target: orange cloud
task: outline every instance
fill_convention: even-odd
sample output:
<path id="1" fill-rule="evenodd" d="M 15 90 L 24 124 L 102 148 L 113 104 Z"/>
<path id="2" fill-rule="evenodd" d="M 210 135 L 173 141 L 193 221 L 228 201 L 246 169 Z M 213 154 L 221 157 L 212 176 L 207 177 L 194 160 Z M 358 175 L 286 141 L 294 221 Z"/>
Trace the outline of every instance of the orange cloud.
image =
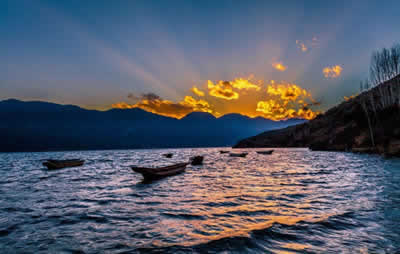
<path id="1" fill-rule="evenodd" d="M 112 108 L 125 109 L 130 109 L 134 108 L 134 105 L 129 104 L 124 102 L 117 102 L 119 103 L 115 103 L 111 105 Z"/>
<path id="2" fill-rule="evenodd" d="M 212 96 L 228 100 L 232 100 L 237 99 L 239 98 L 239 94 L 237 92 L 233 91 L 233 87 L 231 83 L 228 81 L 220 81 L 214 85 L 213 81 L 208 80 L 207 86 L 209 90 L 209 94 Z"/>
<path id="3" fill-rule="evenodd" d="M 195 94 L 202 97 L 206 94 L 195 86 L 193 87 L 192 87 L 191 91 Z"/>
<path id="4" fill-rule="evenodd" d="M 281 104 L 275 100 L 271 99 L 267 101 L 258 101 L 256 111 L 261 112 L 268 118 L 274 120 L 282 120 L 292 118 L 301 118 L 305 119 L 310 120 L 316 117 L 320 112 L 315 112 L 308 108 L 304 107 L 297 109 L 297 110 L 288 106 L 285 102 Z"/>
<path id="5" fill-rule="evenodd" d="M 199 100 L 194 99 L 192 96 L 185 96 L 184 100 L 181 103 L 181 104 L 192 107 L 192 110 L 195 111 L 205 112 L 212 113 L 212 111 L 210 107 L 210 104 L 206 101 L 201 99 Z"/>
<path id="6" fill-rule="evenodd" d="M 212 113 L 212 111 L 208 102 L 204 100 L 197 100 L 190 96 L 185 96 L 184 100 L 180 102 L 176 103 L 168 100 L 164 100 L 157 96 L 151 93 L 151 96 L 143 95 L 142 100 L 135 104 L 128 104 L 123 102 L 112 104 L 112 108 L 128 109 L 135 108 L 139 108 L 149 112 L 165 116 L 177 118 L 179 119 L 194 111 L 198 111 Z"/>
<path id="7" fill-rule="evenodd" d="M 300 96 L 311 97 L 310 93 L 305 90 L 294 84 L 273 84 L 275 83 L 268 85 L 267 89 L 267 93 L 271 95 L 276 95 L 280 96 L 282 100 L 289 100 L 294 101 Z"/>
<path id="8" fill-rule="evenodd" d="M 271 65 L 277 70 L 281 71 L 285 71 L 287 68 L 288 67 L 282 64 L 284 63 L 280 62 L 276 62 Z"/>
<path id="9" fill-rule="evenodd" d="M 337 65 L 329 67 L 327 67 L 323 68 L 323 73 L 326 78 L 336 78 L 340 76 L 343 69 L 341 66 Z"/>
<path id="10" fill-rule="evenodd" d="M 265 117 L 275 120 L 281 120 L 291 118 L 298 118 L 311 119 L 315 118 L 318 113 L 311 110 L 310 106 L 318 105 L 319 103 L 315 102 L 310 93 L 306 90 L 302 88 L 295 84 L 285 83 L 275 84 L 275 81 L 271 81 L 267 88 L 267 94 L 273 98 L 263 101 L 258 101 L 256 111 L 262 112 Z"/>
<path id="11" fill-rule="evenodd" d="M 356 95 L 352 95 L 348 97 L 349 96 L 344 96 L 344 100 L 347 101 L 351 100 L 358 96 L 358 94 L 354 94 Z"/>
<path id="12" fill-rule="evenodd" d="M 249 90 L 253 89 L 257 91 L 258 91 L 261 89 L 260 85 L 255 84 L 250 81 L 249 79 L 238 78 L 233 81 L 230 82 L 230 83 L 233 87 L 238 89 L 240 90 L 244 89 Z"/>
<path id="13" fill-rule="evenodd" d="M 218 81 L 214 83 L 209 79 L 205 85 L 208 90 L 207 94 L 195 86 L 191 90 L 194 94 L 202 97 L 202 99 L 196 99 L 192 96 L 187 95 L 181 101 L 177 102 L 162 99 L 156 94 L 150 93 L 139 96 L 132 94 L 128 96 L 138 101 L 136 104 L 129 104 L 124 102 L 120 102 L 112 105 L 113 108 L 129 109 L 130 108 L 139 108 L 154 113 L 179 119 L 192 112 L 196 111 L 212 113 L 216 118 L 228 113 L 238 113 L 252 117 L 261 116 L 274 120 L 281 120 L 295 117 L 297 118 L 312 119 L 319 113 L 312 110 L 313 107 L 319 104 L 313 100 L 310 92 L 293 83 L 277 82 L 271 80 L 269 84 L 264 86 L 263 81 L 253 82 L 251 79 L 237 78 L 231 81 Z"/>

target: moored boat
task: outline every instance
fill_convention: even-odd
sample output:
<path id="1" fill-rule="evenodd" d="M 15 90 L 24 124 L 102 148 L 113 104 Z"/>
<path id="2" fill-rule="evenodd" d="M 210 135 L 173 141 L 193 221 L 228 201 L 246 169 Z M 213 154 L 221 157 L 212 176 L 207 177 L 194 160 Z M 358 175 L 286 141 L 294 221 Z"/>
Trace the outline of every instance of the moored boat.
<path id="1" fill-rule="evenodd" d="M 244 152 L 245 153 L 230 153 L 229 156 L 234 157 L 246 157 L 248 153 Z"/>
<path id="2" fill-rule="evenodd" d="M 191 157 L 190 160 L 191 165 L 202 165 L 203 163 L 204 156 L 193 156 L 195 157 Z"/>
<path id="3" fill-rule="evenodd" d="M 272 154 L 274 151 L 275 150 L 268 150 L 264 151 L 256 151 L 257 154 L 261 154 L 268 155 Z"/>
<path id="4" fill-rule="evenodd" d="M 50 159 L 43 162 L 43 165 L 47 167 L 49 169 L 59 169 L 69 167 L 76 167 L 81 166 L 84 164 L 84 160 L 78 159 L 60 160 L 54 160 Z"/>
<path id="5" fill-rule="evenodd" d="M 164 167 L 154 168 L 141 167 L 131 166 L 131 169 L 136 172 L 142 174 L 144 178 L 144 180 L 153 180 L 158 179 L 169 176 L 175 175 L 181 173 L 185 171 L 186 167 L 189 163 L 179 163 L 177 164 L 176 164 Z"/>
<path id="6" fill-rule="evenodd" d="M 229 153 L 229 151 L 221 150 L 219 151 L 221 155 L 222 154 Z"/>
<path id="7" fill-rule="evenodd" d="M 167 158 L 172 158 L 173 157 L 173 153 L 167 153 L 162 155 Z"/>

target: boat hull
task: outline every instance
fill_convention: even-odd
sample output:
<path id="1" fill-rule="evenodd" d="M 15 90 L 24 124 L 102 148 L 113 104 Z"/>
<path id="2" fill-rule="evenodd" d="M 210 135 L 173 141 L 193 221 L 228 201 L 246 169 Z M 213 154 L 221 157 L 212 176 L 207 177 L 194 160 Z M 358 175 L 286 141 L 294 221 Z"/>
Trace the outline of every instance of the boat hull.
<path id="1" fill-rule="evenodd" d="M 247 155 L 247 153 L 242 153 L 238 154 L 234 153 L 230 153 L 229 156 L 232 157 L 246 157 Z"/>
<path id="2" fill-rule="evenodd" d="M 272 154 L 274 150 L 270 150 L 268 151 L 256 151 L 258 155 L 259 154 L 268 155 Z"/>
<path id="3" fill-rule="evenodd" d="M 70 167 L 76 167 L 81 166 L 84 164 L 84 160 L 49 160 L 45 162 L 43 162 L 43 165 L 52 170 L 55 169 L 60 169 Z"/>
<path id="4" fill-rule="evenodd" d="M 177 164 L 165 167 L 158 168 L 154 168 L 134 167 L 132 165 L 131 169 L 136 172 L 142 174 L 145 181 L 149 181 L 158 179 L 179 174 L 185 171 L 186 167 L 189 163 L 180 163 L 178 164 Z"/>
<path id="5" fill-rule="evenodd" d="M 202 156 L 196 156 L 194 157 L 193 157 L 190 159 L 191 163 L 191 165 L 197 166 L 198 165 L 202 165 L 203 163 L 204 157 Z"/>

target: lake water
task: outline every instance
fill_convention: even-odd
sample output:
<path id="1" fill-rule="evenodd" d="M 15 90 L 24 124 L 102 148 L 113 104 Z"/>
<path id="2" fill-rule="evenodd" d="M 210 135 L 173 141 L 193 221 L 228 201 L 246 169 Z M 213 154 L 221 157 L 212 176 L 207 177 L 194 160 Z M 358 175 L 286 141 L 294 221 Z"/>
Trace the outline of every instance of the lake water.
<path id="1" fill-rule="evenodd" d="M 388 253 L 394 253 L 400 250 L 400 160 L 386 160 L 378 156 L 358 155 L 349 153 L 313 152 L 306 149 L 276 149 L 272 155 L 259 155 L 250 149 L 247 158 L 236 158 L 220 153 L 218 148 L 197 149 L 130 150 L 0 154 L 0 253 L 7 253 L 134 253 L 138 252 L 149 253 L 221 253 Z M 188 167 L 185 173 L 150 183 L 142 183 L 142 177 L 131 170 L 129 165 L 158 166 L 187 160 L 191 155 L 205 155 L 205 165 Z M 87 162 L 83 167 L 48 171 L 40 164 L 43 158 L 73 158 L 84 158 Z M 175 153 L 172 159 L 163 158 L 162 154 L 168 152 Z"/>

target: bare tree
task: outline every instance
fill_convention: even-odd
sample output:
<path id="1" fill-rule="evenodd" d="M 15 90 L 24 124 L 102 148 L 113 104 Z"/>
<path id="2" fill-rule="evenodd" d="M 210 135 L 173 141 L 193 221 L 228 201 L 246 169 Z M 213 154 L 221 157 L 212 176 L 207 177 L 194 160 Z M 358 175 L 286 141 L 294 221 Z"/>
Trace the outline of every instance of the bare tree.
<path id="1" fill-rule="evenodd" d="M 400 74 L 400 44 L 396 44 L 389 49 L 384 48 L 380 50 L 373 52 L 371 59 L 370 72 L 370 79 L 373 85 L 377 85 L 395 77 Z"/>

